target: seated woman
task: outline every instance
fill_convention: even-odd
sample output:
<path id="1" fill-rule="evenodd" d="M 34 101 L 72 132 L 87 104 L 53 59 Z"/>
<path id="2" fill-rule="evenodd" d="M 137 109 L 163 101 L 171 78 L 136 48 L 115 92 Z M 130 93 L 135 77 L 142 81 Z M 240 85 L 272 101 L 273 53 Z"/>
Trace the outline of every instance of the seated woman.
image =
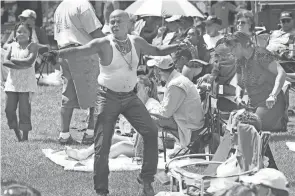
<path id="1" fill-rule="evenodd" d="M 111 146 L 109 158 L 116 158 L 121 155 L 124 155 L 128 157 L 141 157 L 142 155 L 143 142 L 141 137 L 138 133 L 134 135 L 133 139 L 130 140 L 130 138 L 121 136 L 115 134 L 113 138 L 113 145 Z M 160 107 L 160 103 L 158 102 L 157 91 L 157 87 L 148 77 L 144 76 L 138 76 L 137 93 L 138 96 L 145 105 L 148 111 L 152 113 L 157 112 L 158 108 Z M 79 149 L 72 149 L 67 146 L 66 152 L 68 156 L 74 159 L 78 160 L 82 160 L 86 159 L 94 153 L 94 144 L 89 147 L 85 149 L 77 150 Z"/>
<path id="2" fill-rule="evenodd" d="M 262 122 L 262 131 L 272 131 L 284 129 L 285 104 L 285 98 L 282 90 L 286 77 L 285 71 L 277 61 L 275 56 L 265 49 L 253 45 L 250 38 L 247 34 L 241 32 L 237 32 L 230 36 L 229 36 L 222 40 L 222 44 L 230 50 L 237 59 L 237 75 L 238 85 L 236 88 L 236 103 L 241 105 L 245 90 L 247 91 L 249 99 L 249 104 L 256 109 L 256 113 L 260 118 Z"/>
<path id="3" fill-rule="evenodd" d="M 242 10 L 238 12 L 236 16 L 236 25 L 237 31 L 239 31 L 243 32 L 247 34 L 251 37 L 252 42 L 257 46 L 262 47 L 266 47 L 269 36 L 270 35 L 266 34 L 256 35 L 254 31 L 255 31 L 255 20 L 252 11 L 246 10 Z"/>

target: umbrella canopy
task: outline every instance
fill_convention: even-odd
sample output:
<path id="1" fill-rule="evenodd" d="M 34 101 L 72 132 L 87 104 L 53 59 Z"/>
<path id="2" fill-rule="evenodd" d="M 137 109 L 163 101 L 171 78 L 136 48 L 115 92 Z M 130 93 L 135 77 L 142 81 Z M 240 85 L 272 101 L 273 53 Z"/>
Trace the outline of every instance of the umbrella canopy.
<path id="1" fill-rule="evenodd" d="M 137 1 L 130 5 L 125 11 L 132 14 L 136 15 L 145 16 L 143 15 L 156 16 L 170 16 L 174 15 L 189 16 L 196 16 L 204 18 L 203 14 L 192 4 L 189 1 L 185 0 L 137 0 Z"/>

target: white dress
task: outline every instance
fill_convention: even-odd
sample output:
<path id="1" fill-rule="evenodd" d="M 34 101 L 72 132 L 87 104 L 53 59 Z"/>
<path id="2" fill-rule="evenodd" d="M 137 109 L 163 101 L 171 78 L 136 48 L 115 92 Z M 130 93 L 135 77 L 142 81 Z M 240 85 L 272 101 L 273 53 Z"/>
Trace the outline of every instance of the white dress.
<path id="1" fill-rule="evenodd" d="M 13 92 L 36 92 L 38 87 L 37 86 L 37 81 L 35 77 L 35 68 L 34 70 L 35 61 L 30 68 L 18 70 L 16 69 L 9 69 L 4 91 Z M 14 58 L 22 59 L 28 57 L 29 53 L 28 47 L 31 45 L 28 45 L 26 49 L 21 49 L 18 43 L 14 41 L 11 45 L 11 57 Z"/>

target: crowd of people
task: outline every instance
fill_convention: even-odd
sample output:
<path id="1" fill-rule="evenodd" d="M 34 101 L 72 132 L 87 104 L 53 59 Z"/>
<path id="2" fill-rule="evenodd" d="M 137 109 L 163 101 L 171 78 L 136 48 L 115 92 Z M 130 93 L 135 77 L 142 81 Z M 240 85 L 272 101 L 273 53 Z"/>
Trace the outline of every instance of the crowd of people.
<path id="1" fill-rule="evenodd" d="M 289 12 L 281 12 L 280 19 L 282 28 L 271 33 L 268 39 L 255 32 L 254 14 L 249 10 L 239 9 L 236 15 L 235 30 L 232 34 L 223 31 L 228 25 L 225 21 L 217 16 L 219 12 L 215 7 L 215 15 L 211 15 L 198 23 L 191 17 L 173 16 L 164 20 L 160 17 L 150 16 L 139 18 L 119 9 L 114 4 L 111 10 L 106 10 L 108 16 L 104 25 L 99 21 L 91 4 L 86 0 L 75 1 L 65 0 L 58 5 L 54 15 L 55 24 L 54 37 L 58 45 L 58 50 L 44 51 L 49 48 L 48 41 L 40 29 L 34 26 L 37 14 L 31 10 L 26 10 L 19 16 L 20 22 L 16 26 L 9 39 L 4 46 L 7 50 L 3 65 L 9 68 L 4 90 L 7 96 L 5 110 L 9 128 L 13 129 L 19 141 L 28 140 L 31 129 L 31 103 L 37 91 L 37 84 L 35 76 L 35 68 L 38 54 L 43 55 L 42 59 L 54 65 L 61 65 L 63 83 L 60 133 L 58 137 L 60 144 L 72 144 L 75 140 L 71 137 L 70 124 L 74 109 L 89 109 L 88 125 L 83 137 L 82 143 L 92 145 L 85 149 L 80 150 L 69 148 L 65 149 L 68 156 L 78 160 L 83 160 L 94 154 L 94 189 L 98 195 L 107 195 L 109 191 L 108 178 L 109 174 L 108 159 L 117 157 L 122 154 L 129 157 L 139 157 L 143 167 L 137 179 L 142 186 L 142 194 L 148 196 L 155 195 L 152 185 L 157 168 L 160 145 L 159 132 L 164 126 L 175 137 L 174 154 L 187 149 L 188 145 L 198 137 L 200 131 L 205 125 L 205 114 L 202 103 L 206 98 L 202 93 L 211 89 L 213 81 L 223 86 L 223 94 L 236 97 L 233 101 L 222 97 L 216 102 L 219 109 L 230 112 L 245 106 L 243 98 L 246 91 L 249 100 L 247 104 L 255 109 L 255 113 L 261 121 L 261 131 L 281 131 L 287 129 L 288 116 L 285 114 L 288 107 L 284 86 L 288 77 L 280 63 L 279 58 L 290 57 L 286 52 L 290 44 L 293 44 L 295 32 L 293 15 Z M 277 188 L 276 184 L 262 184 L 266 190 L 257 190 L 241 184 L 220 195 L 248 195 L 284 195 L 279 190 L 288 191 L 286 187 Z M 116 121 L 124 116 L 138 133 L 134 134 L 132 138 L 114 134 Z M 194 152 L 204 152 L 201 144 L 194 147 Z M 161 85 L 165 89 L 162 97 L 157 89 Z M 269 153 L 273 162 L 270 167 L 277 169 L 269 148 Z M 16 114 L 17 106 L 19 110 L 19 121 Z"/>

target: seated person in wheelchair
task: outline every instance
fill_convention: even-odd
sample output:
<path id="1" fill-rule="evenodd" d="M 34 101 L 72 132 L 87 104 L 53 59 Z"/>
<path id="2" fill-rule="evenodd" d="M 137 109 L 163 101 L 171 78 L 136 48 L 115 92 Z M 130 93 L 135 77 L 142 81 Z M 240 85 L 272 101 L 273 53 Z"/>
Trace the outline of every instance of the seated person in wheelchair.
<path id="1" fill-rule="evenodd" d="M 289 45 L 290 44 L 294 44 L 295 28 L 294 20 L 293 16 L 291 12 L 290 12 L 285 11 L 281 13 L 280 18 L 280 24 L 282 28 L 278 30 L 273 31 L 270 36 L 268 44 L 269 45 L 265 48 L 270 51 L 274 54 L 279 56 L 283 58 L 288 56 L 285 55 L 289 52 L 285 53 L 286 49 L 288 49 Z"/>
<path id="2" fill-rule="evenodd" d="M 195 137 L 198 137 L 198 132 L 204 125 L 204 113 L 201 102 L 199 93 L 192 82 L 187 78 L 177 71 L 175 69 L 175 65 L 171 56 L 166 56 L 162 57 L 155 57 L 152 61 L 156 68 L 157 74 L 161 80 L 166 82 L 166 90 L 164 93 L 164 97 L 161 103 L 161 107 L 158 114 L 152 114 L 158 126 L 162 128 L 166 128 L 170 132 L 179 140 L 181 147 L 186 148 Z"/>
<path id="3" fill-rule="evenodd" d="M 233 83 L 236 74 L 236 70 L 235 59 L 231 53 L 231 52 L 228 47 L 225 46 L 222 40 L 226 38 L 221 38 L 221 39 L 217 41 L 216 45 L 215 50 L 212 54 L 212 56 L 210 62 L 213 62 L 213 68 L 210 74 L 206 74 L 200 78 L 199 77 L 198 84 L 199 88 L 207 87 L 206 83 L 211 85 L 214 80 L 218 85 L 222 85 L 223 89 L 223 93 L 222 94 L 226 96 L 234 96 L 235 94 L 235 86 L 234 81 Z M 218 101 L 217 104 L 219 109 L 223 111 L 231 111 L 237 108 L 235 103 L 224 97 L 218 97 Z"/>

